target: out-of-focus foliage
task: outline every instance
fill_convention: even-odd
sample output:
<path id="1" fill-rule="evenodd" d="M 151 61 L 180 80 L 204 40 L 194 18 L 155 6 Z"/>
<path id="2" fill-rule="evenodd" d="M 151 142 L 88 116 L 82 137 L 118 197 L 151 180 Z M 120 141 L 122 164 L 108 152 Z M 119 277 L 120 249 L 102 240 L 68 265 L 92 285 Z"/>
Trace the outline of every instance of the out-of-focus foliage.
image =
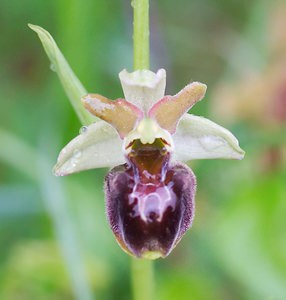
<path id="1" fill-rule="evenodd" d="M 238 138 L 247 155 L 243 161 L 194 161 L 191 166 L 197 175 L 198 183 L 196 218 L 192 229 L 167 259 L 156 261 L 156 299 L 204 300 L 229 299 L 286 299 L 286 238 L 285 234 L 286 206 L 286 91 L 286 77 L 285 34 L 286 6 L 284 1 L 229 1 L 223 0 L 183 1 L 160 0 L 151 2 L 151 70 L 163 67 L 167 69 L 167 91 L 170 95 L 193 79 L 209 84 L 207 98 L 194 107 L 194 113 L 208 117 L 232 130 Z M 55 75 L 49 68 L 49 63 L 35 34 L 27 27 L 27 23 L 39 24 L 51 32 L 75 72 L 89 92 L 96 92 L 115 99 L 122 96 L 117 73 L 124 68 L 132 69 L 132 13 L 129 1 L 79 0 L 26 1 L 2 0 L 0 4 L 0 99 L 1 103 L 0 116 L 0 298 L 7 299 L 98 299 L 131 299 L 129 280 L 129 258 L 117 246 L 105 220 L 103 186 L 105 170 L 90 171 L 65 178 L 54 178 L 51 169 L 62 146 L 78 133 L 80 125 Z"/>

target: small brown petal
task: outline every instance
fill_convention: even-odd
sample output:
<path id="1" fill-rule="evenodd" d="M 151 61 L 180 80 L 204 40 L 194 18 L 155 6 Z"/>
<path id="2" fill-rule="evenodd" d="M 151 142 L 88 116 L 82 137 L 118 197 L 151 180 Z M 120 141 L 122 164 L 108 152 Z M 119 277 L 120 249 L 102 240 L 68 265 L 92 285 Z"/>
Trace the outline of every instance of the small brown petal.
<path id="1" fill-rule="evenodd" d="M 207 87 L 206 85 L 199 82 L 194 82 L 184 87 L 180 92 L 173 96 L 166 96 L 158 102 L 149 110 L 148 115 L 151 117 L 155 118 L 159 125 L 164 129 L 168 131 L 172 134 L 176 131 L 176 127 L 178 122 L 183 115 L 185 113 L 197 102 L 201 100 L 204 97 Z"/>
<path id="2" fill-rule="evenodd" d="M 105 97 L 98 94 L 88 94 L 81 99 L 85 108 L 91 113 L 96 116 L 107 122 L 115 128 L 119 134 L 122 139 L 135 127 L 137 120 L 143 119 L 143 112 L 139 108 L 123 99 L 118 99 L 113 101 Z"/>

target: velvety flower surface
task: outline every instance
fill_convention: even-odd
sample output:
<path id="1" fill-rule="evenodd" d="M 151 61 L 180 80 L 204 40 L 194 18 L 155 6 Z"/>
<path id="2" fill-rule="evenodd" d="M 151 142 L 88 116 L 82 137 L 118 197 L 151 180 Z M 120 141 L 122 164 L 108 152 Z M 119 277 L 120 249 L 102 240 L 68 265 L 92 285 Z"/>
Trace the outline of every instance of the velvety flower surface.
<path id="1" fill-rule="evenodd" d="M 106 177 L 105 185 L 107 214 L 109 222 L 118 242 L 126 252 L 134 256 L 154 259 L 167 256 L 193 222 L 196 186 L 195 176 L 189 167 L 181 163 L 196 159 L 224 158 L 235 159 L 242 159 L 245 153 L 240 148 L 236 139 L 229 131 L 205 118 L 187 114 L 188 110 L 197 102 L 203 98 L 206 91 L 206 85 L 198 82 L 191 83 L 174 96 L 164 96 L 166 81 L 166 75 L 165 70 L 161 69 L 156 73 L 146 70 L 136 71 L 129 74 L 125 69 L 119 74 L 125 98 L 113 101 L 98 94 L 89 94 L 82 98 L 83 104 L 88 111 L 102 120 L 82 128 L 80 134 L 67 145 L 61 152 L 54 170 L 56 175 L 62 176 L 88 169 L 103 167 L 113 167 Z"/>

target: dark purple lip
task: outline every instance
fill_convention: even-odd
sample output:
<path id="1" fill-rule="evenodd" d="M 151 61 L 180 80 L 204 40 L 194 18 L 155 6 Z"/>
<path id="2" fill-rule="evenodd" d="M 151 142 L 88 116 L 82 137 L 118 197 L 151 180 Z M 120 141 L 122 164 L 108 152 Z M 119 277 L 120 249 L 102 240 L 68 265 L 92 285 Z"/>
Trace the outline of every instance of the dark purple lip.
<path id="1" fill-rule="evenodd" d="M 139 257 L 144 257 L 153 253 L 157 253 L 156 256 L 166 257 L 181 238 L 184 233 L 191 225 L 194 212 L 194 198 L 196 187 L 196 180 L 192 171 L 186 166 L 180 163 L 170 163 L 170 153 L 164 151 L 165 145 L 161 139 L 156 139 L 153 144 L 142 144 L 139 140 L 135 140 L 131 147 L 131 151 L 127 158 L 127 164 L 116 167 L 110 171 L 106 178 L 106 200 L 107 213 L 110 225 L 120 245 L 130 254 Z"/>

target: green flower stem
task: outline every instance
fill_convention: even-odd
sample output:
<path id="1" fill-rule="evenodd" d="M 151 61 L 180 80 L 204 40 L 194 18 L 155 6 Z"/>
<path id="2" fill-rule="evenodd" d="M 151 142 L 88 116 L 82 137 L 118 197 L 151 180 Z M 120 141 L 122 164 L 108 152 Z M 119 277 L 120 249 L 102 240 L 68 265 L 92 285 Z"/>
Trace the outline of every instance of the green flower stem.
<path id="1" fill-rule="evenodd" d="M 133 7 L 134 13 L 133 28 L 134 28 L 133 32 L 134 62 L 134 70 L 140 70 L 144 69 L 149 70 L 149 0 L 134 0 L 130 3 Z"/>
<path id="2" fill-rule="evenodd" d="M 149 0 L 132 0 L 131 4 L 133 7 L 134 13 L 133 30 L 134 64 L 134 70 L 138 70 L 149 69 Z M 150 300 L 154 299 L 154 278 L 153 261 L 145 259 L 140 259 L 132 258 L 131 263 L 131 280 L 134 300 Z"/>
<path id="3" fill-rule="evenodd" d="M 133 299 L 136 300 L 153 300 L 154 298 L 154 277 L 153 262 L 152 260 L 132 258 L 131 263 L 132 281 L 133 295 Z"/>

